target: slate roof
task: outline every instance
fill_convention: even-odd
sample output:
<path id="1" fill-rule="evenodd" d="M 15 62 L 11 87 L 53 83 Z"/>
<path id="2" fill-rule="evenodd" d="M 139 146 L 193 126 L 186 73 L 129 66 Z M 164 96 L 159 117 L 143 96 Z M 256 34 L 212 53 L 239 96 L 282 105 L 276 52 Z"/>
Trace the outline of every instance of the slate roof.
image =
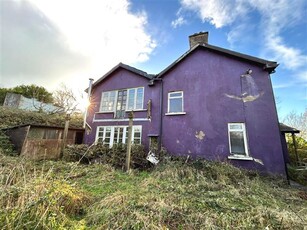
<path id="1" fill-rule="evenodd" d="M 94 82 L 92 86 L 93 88 L 98 84 L 101 82 L 111 74 L 115 71 L 120 68 L 122 68 L 126 70 L 136 74 L 149 80 L 150 80 L 156 75 L 146 73 L 146 72 L 133 67 L 122 63 L 120 63 L 114 67 L 104 75 L 96 81 Z M 88 88 L 85 90 L 87 93 Z"/>
<path id="2" fill-rule="evenodd" d="M 250 61 L 263 66 L 263 69 L 267 70 L 270 73 L 274 73 L 275 69 L 279 64 L 276 62 L 263 59 L 248 55 L 237 52 L 208 44 L 209 43 L 202 43 L 204 44 L 199 44 L 193 47 L 172 63 L 158 74 L 154 75 L 155 74 L 149 74 L 143 71 L 125 64 L 121 63 L 120 63 L 114 67 L 108 72 L 100 78 L 95 82 L 93 83 L 92 87 L 94 87 L 101 82 L 111 74 L 118 69 L 121 68 L 125 69 L 131 72 L 150 80 L 154 78 L 160 78 L 174 67 L 184 59 L 198 49 L 204 49 L 215 52 L 232 57 L 247 61 Z M 84 91 L 87 92 L 88 88 Z"/>
<path id="3" fill-rule="evenodd" d="M 280 131 L 283 133 L 300 133 L 300 130 L 297 129 L 286 125 L 282 123 L 279 123 Z"/>
<path id="4" fill-rule="evenodd" d="M 279 65 L 277 62 L 270 61 L 252 56 L 244 54 L 230 50 L 215 46 L 207 44 L 208 43 L 202 43 L 204 44 L 199 44 L 195 46 L 189 50 L 180 57 L 166 68 L 158 74 L 158 77 L 161 77 L 175 66 L 184 59 L 196 50 L 199 49 L 206 49 L 214 52 L 221 53 L 228 56 L 234 57 L 239 59 L 244 60 L 250 61 L 264 66 L 262 67 L 270 73 L 274 72 L 275 68 Z"/>

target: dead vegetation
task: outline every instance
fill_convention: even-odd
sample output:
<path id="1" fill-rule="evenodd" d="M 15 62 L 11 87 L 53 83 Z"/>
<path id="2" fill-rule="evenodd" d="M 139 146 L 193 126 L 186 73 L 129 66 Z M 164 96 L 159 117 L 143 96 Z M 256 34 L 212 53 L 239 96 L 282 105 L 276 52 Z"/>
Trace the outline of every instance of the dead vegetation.
<path id="1" fill-rule="evenodd" d="M 225 163 L 217 163 L 200 160 L 188 162 L 184 159 L 168 160 L 149 171 L 143 171 L 133 170 L 128 174 L 107 164 L 82 165 L 74 163 L 48 161 L 36 162 L 14 157 L 0 155 L 0 229 L 7 229 L 304 229 L 307 222 L 307 209 L 306 192 L 290 188 L 284 181 L 278 178 L 260 176 L 256 173 L 241 170 Z"/>

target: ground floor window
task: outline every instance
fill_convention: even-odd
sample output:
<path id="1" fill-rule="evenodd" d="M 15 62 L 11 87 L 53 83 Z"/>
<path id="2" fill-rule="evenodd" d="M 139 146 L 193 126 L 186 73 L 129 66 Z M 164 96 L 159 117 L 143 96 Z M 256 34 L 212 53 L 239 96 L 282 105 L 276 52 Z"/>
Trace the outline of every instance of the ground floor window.
<path id="1" fill-rule="evenodd" d="M 228 126 L 229 145 L 230 149 L 230 153 L 233 155 L 244 156 L 248 156 L 248 152 L 247 141 L 245 125 L 244 123 L 229 123 Z"/>
<path id="2" fill-rule="evenodd" d="M 103 143 L 110 146 L 111 148 L 114 144 L 121 143 L 127 143 L 128 139 L 128 126 L 100 126 L 97 128 L 96 139 L 96 143 Z M 132 129 L 132 143 L 135 144 L 141 144 L 141 142 L 142 126 L 133 126 Z"/>

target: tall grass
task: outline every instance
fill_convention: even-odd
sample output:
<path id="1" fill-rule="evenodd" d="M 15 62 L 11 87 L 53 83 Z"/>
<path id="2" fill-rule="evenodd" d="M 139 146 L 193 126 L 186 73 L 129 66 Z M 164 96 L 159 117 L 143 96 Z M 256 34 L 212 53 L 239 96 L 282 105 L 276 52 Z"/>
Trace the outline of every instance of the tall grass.
<path id="1" fill-rule="evenodd" d="M 47 169 L 43 166 L 39 168 L 33 167 L 31 163 L 21 158 L 18 158 L 21 162 L 17 162 L 17 158 L 11 161 L 5 161 L 4 158 L 8 159 L 8 157 L 1 156 L 2 167 L 0 169 L 0 180 L 1 184 L 0 193 L 0 229 L 48 229 L 79 228 L 85 225 L 85 222 L 76 218 L 85 214 L 85 205 L 90 200 L 88 196 L 66 180 L 54 177 L 54 170 L 52 167 Z"/>
<path id="2" fill-rule="evenodd" d="M 187 163 L 183 160 L 179 160 L 166 162 L 149 171 L 141 171 L 133 170 L 127 173 L 104 164 L 80 165 L 60 161 L 56 162 L 48 161 L 36 162 L 0 155 L 0 174 L 1 180 L 0 203 L 0 229 L 7 229 L 304 229 L 307 222 L 307 192 L 290 188 L 282 179 L 278 178 L 261 176 L 254 172 L 244 171 L 222 162 L 217 163 L 200 160 Z"/>

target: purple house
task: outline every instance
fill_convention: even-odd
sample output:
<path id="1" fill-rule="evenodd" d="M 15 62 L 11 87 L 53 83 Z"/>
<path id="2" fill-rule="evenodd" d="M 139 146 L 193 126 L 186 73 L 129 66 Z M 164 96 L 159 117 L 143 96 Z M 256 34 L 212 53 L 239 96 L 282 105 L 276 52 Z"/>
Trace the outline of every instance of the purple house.
<path id="1" fill-rule="evenodd" d="M 115 143 L 126 143 L 127 139 L 128 117 L 128 112 L 133 110 L 134 114 L 132 136 L 133 143 L 138 144 L 142 143 L 150 150 L 156 142 L 170 153 L 176 155 L 189 155 L 193 157 L 200 157 L 211 160 L 229 161 L 235 165 L 260 171 L 285 176 L 286 172 L 278 120 L 270 76 L 278 65 L 276 62 L 268 61 L 208 44 L 208 31 L 189 36 L 190 49 L 160 73 L 156 75 L 152 75 L 124 64 L 120 63 L 93 84 L 91 94 L 91 103 L 86 121 L 92 130 L 85 135 L 85 143 L 103 142 L 111 147 Z"/>

